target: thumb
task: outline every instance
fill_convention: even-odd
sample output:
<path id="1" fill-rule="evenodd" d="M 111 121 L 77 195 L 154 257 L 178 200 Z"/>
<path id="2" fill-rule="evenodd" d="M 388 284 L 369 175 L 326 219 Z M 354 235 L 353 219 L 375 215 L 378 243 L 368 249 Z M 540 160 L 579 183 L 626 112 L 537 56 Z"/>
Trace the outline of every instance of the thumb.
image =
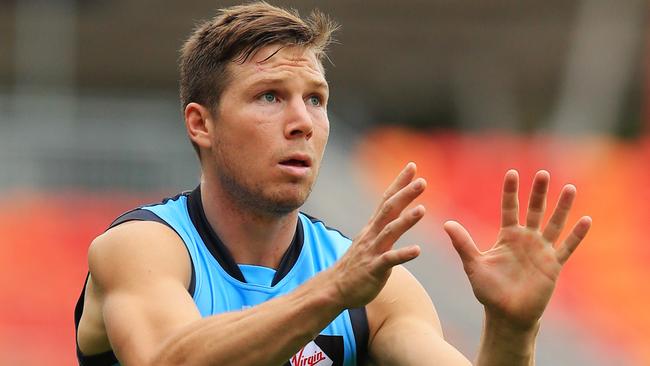
<path id="1" fill-rule="evenodd" d="M 443 227 L 447 234 L 448 234 L 455 249 L 458 253 L 461 259 L 464 264 L 473 261 L 475 257 L 479 255 L 480 253 L 476 245 L 467 231 L 462 225 L 455 221 L 448 221 L 444 223 Z"/>

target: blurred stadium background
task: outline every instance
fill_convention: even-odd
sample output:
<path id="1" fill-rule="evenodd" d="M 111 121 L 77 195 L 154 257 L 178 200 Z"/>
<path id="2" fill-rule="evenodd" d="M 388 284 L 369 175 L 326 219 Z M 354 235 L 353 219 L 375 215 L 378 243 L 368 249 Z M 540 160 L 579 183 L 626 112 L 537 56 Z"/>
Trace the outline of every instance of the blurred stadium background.
<path id="1" fill-rule="evenodd" d="M 400 1 L 328 1 L 272 2 L 297 8 L 304 15 L 317 6 L 343 24 L 327 67 L 332 93 L 330 108 L 332 134 L 320 180 L 305 210 L 352 236 L 362 227 L 388 181 L 407 161 L 415 160 L 430 186 L 423 200 L 430 214 L 404 242 L 422 244 L 424 255 L 409 266 L 433 296 L 448 339 L 470 358 L 475 356 L 483 312 L 473 297 L 458 260 L 440 226 L 445 219 L 456 218 L 467 226 L 484 249 L 496 234 L 501 177 L 508 168 L 518 168 L 523 179 L 522 199 L 526 198 L 533 173 L 542 167 L 552 172 L 552 200 L 564 182 L 576 183 L 579 193 L 573 218 L 586 213 L 594 217 L 594 229 L 567 265 L 543 323 L 537 354 L 538 365 L 650 365 L 650 245 L 646 242 L 650 216 L 650 102 L 648 68 L 650 45 L 647 2 L 640 0 L 512 0 L 481 2 L 466 0 Z M 185 136 L 177 96 L 176 52 L 196 21 L 213 16 L 215 9 L 235 2 L 195 0 L 173 2 L 112 0 L 3 0 L 0 9 L 0 365 L 70 365 L 75 363 L 72 310 L 87 270 L 85 255 L 89 243 L 120 212 L 197 185 L 197 163 Z"/>

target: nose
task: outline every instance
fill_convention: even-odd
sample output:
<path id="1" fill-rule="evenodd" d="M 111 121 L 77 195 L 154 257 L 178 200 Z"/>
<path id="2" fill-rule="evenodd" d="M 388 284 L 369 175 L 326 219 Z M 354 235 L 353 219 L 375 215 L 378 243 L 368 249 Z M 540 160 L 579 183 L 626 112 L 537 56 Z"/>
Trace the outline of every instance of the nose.
<path id="1" fill-rule="evenodd" d="M 312 117 L 307 109 L 304 101 L 300 98 L 293 98 L 286 108 L 286 115 L 285 136 L 287 139 L 302 138 L 308 140 L 312 137 L 313 131 L 313 124 Z"/>

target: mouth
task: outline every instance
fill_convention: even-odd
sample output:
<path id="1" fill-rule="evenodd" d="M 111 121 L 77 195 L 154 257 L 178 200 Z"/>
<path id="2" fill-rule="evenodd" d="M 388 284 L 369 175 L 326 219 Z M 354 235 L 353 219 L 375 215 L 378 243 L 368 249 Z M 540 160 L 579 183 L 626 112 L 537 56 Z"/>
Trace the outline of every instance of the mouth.
<path id="1" fill-rule="evenodd" d="M 310 166 L 308 162 L 304 160 L 296 159 L 286 159 L 288 160 L 281 161 L 280 164 L 283 165 L 297 167 L 308 167 Z"/>
<path id="2" fill-rule="evenodd" d="M 292 167 L 305 168 L 311 167 L 311 159 L 308 155 L 300 154 L 294 154 L 284 159 L 279 162 L 280 165 L 288 166 Z"/>
<path id="3" fill-rule="evenodd" d="M 295 177 L 299 177 L 303 178 L 308 176 L 312 166 L 312 161 L 309 155 L 303 154 L 294 154 L 289 156 L 288 156 L 279 161 L 278 165 L 284 173 Z"/>

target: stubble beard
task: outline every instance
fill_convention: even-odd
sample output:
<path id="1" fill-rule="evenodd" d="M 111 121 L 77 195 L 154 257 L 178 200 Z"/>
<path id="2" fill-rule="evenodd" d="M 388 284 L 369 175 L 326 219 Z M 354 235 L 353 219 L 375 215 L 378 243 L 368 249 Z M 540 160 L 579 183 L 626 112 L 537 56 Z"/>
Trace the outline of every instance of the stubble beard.
<path id="1" fill-rule="evenodd" d="M 228 194 L 235 204 L 244 209 L 249 209 L 260 215 L 277 217 L 284 216 L 296 210 L 302 206 L 311 193 L 313 185 L 313 180 L 309 185 L 306 192 L 297 194 L 293 193 L 284 195 L 281 190 L 273 190 L 269 192 L 265 192 L 265 185 L 270 184 L 265 182 L 254 181 L 254 179 L 247 179 L 246 172 L 242 169 L 238 169 L 231 166 L 226 161 L 222 161 L 221 166 L 217 168 L 216 174 L 225 193 Z"/>

